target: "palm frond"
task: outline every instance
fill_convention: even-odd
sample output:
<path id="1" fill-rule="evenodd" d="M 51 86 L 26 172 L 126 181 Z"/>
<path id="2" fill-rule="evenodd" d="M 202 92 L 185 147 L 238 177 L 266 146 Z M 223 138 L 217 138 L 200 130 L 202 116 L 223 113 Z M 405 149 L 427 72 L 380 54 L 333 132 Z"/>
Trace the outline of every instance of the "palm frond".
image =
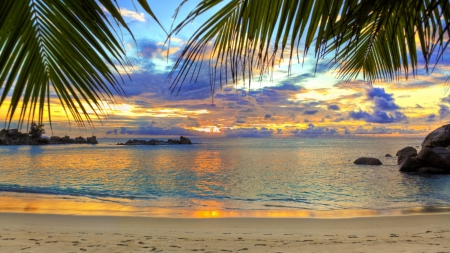
<path id="1" fill-rule="evenodd" d="M 66 112 L 71 114 L 79 127 L 85 127 L 85 121 L 92 125 L 91 115 L 92 111 L 97 117 L 104 114 L 103 101 L 109 101 L 114 103 L 114 92 L 123 96 L 122 80 L 116 77 L 119 70 L 129 63 L 122 45 L 114 29 L 114 25 L 119 24 L 129 32 L 129 28 L 120 14 L 114 0 L 85 0 L 81 1 L 61 0 L 8 0 L 0 2 L 0 107 L 5 104 L 6 99 L 10 100 L 6 121 L 11 123 L 14 116 L 19 116 L 19 127 L 27 119 L 29 123 L 36 118 L 41 124 L 46 110 L 51 123 L 50 106 L 50 101 L 52 94 L 56 94 Z M 145 1 L 139 0 L 143 7 L 152 17 L 157 19 Z M 113 25 L 104 12 L 109 12 L 113 18 Z"/>
<path id="2" fill-rule="evenodd" d="M 427 70 L 432 56 L 437 55 L 437 61 L 441 58 L 448 44 L 450 17 L 449 4 L 448 0 L 431 1 L 427 0 L 336 0 L 326 1 L 304 0 L 293 1 L 285 0 L 229 0 L 224 4 L 222 0 L 203 0 L 185 19 L 176 26 L 171 35 L 177 34 L 196 18 L 219 5 L 224 5 L 195 32 L 177 60 L 168 79 L 173 91 L 179 92 L 183 84 L 195 81 L 203 60 L 208 58 L 211 69 L 211 89 L 230 81 L 235 82 L 241 79 L 251 81 L 252 77 L 265 75 L 281 60 L 286 60 L 291 66 L 293 59 L 302 62 L 302 58 L 312 49 L 317 60 L 322 59 L 328 56 L 332 57 L 330 67 L 336 68 L 339 77 L 348 80 L 355 79 L 361 72 L 367 81 L 382 80 L 392 80 L 402 75 L 407 78 L 410 73 L 416 74 L 420 50 Z M 203 53 L 211 51 L 210 56 Z"/>

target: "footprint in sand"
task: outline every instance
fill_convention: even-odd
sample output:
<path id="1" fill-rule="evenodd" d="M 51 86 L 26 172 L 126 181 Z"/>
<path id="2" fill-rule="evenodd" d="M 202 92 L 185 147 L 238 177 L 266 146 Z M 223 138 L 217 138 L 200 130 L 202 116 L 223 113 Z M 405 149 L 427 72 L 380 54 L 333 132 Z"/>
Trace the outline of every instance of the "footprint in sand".
<path id="1" fill-rule="evenodd" d="M 396 234 L 390 234 L 389 238 L 390 237 L 400 237 Z"/>
<path id="2" fill-rule="evenodd" d="M 359 238 L 355 235 L 349 235 L 348 238 Z"/>
<path id="3" fill-rule="evenodd" d="M 243 248 L 241 249 L 236 250 L 238 251 L 245 251 L 249 249 L 247 248 Z"/>
<path id="4" fill-rule="evenodd" d="M 266 244 L 256 244 L 253 246 L 266 246 Z"/>

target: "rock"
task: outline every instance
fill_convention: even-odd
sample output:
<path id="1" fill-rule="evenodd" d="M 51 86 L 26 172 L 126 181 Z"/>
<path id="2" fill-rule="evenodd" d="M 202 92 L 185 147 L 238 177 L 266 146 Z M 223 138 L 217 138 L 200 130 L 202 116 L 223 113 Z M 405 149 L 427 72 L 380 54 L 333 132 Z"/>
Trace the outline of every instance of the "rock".
<path id="1" fill-rule="evenodd" d="M 386 154 L 385 157 L 392 157 L 392 155 L 388 154 Z"/>
<path id="2" fill-rule="evenodd" d="M 436 129 L 426 136 L 426 137 L 422 143 L 422 148 L 431 147 L 429 148 L 438 147 L 448 147 L 450 144 L 450 124 L 447 124 L 447 125 L 440 126 L 442 127 Z"/>
<path id="3" fill-rule="evenodd" d="M 382 165 L 382 163 L 379 159 L 375 158 L 366 157 L 362 157 L 357 159 L 354 161 L 354 164 L 367 165 Z"/>
<path id="4" fill-rule="evenodd" d="M 80 144 L 85 143 L 87 143 L 86 139 L 84 139 L 84 138 L 80 136 L 81 137 L 76 137 L 74 141 L 74 143 Z"/>
<path id="5" fill-rule="evenodd" d="M 442 156 L 437 153 L 431 149 L 429 148 L 423 148 L 416 157 L 417 159 L 422 161 L 425 162 L 431 166 L 426 166 L 429 167 L 435 167 L 441 169 L 448 170 L 450 173 L 450 160 L 449 160 Z"/>
<path id="6" fill-rule="evenodd" d="M 402 163 L 401 162 L 400 168 L 399 170 L 403 172 L 417 172 L 419 168 L 425 167 L 429 166 L 424 162 L 415 158 L 410 157 L 406 157 Z"/>
<path id="7" fill-rule="evenodd" d="M 62 139 L 61 137 L 61 141 L 64 143 L 70 143 L 70 139 L 71 140 L 69 136 L 65 135 Z"/>
<path id="8" fill-rule="evenodd" d="M 86 142 L 90 144 L 98 144 L 98 142 L 96 138 L 96 136 L 91 136 L 93 137 L 87 137 L 87 141 Z"/>
<path id="9" fill-rule="evenodd" d="M 397 150 L 396 156 L 398 157 L 397 162 L 397 164 L 401 164 L 407 157 L 413 157 L 417 156 L 417 150 L 415 148 L 411 147 L 405 147 L 398 151 Z"/>
<path id="10" fill-rule="evenodd" d="M 418 173 L 427 174 L 450 174 L 450 171 L 438 168 L 432 167 L 422 167 L 417 170 Z"/>
<path id="11" fill-rule="evenodd" d="M 191 140 L 188 138 L 181 136 L 180 137 L 180 144 L 192 144 Z"/>
<path id="12" fill-rule="evenodd" d="M 169 139 L 168 138 L 168 143 L 175 144 L 181 144 L 180 141 L 181 140 Z"/>

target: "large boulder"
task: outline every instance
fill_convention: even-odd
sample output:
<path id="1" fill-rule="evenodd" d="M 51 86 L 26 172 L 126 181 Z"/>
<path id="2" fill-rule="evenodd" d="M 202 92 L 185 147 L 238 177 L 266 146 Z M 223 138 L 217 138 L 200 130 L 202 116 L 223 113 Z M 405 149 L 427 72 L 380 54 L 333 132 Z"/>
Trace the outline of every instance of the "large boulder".
<path id="1" fill-rule="evenodd" d="M 417 159 L 427 163 L 429 166 L 426 167 L 433 167 L 450 171 L 450 160 L 446 159 L 445 157 L 440 155 L 429 148 L 423 148 L 416 157 Z"/>
<path id="2" fill-rule="evenodd" d="M 406 157 L 402 163 L 401 162 L 400 168 L 399 170 L 403 172 L 417 172 L 419 168 L 425 167 L 429 166 L 424 162 L 415 158 L 410 157 Z"/>
<path id="3" fill-rule="evenodd" d="M 405 159 L 409 157 L 413 157 L 417 156 L 417 151 L 415 148 L 411 147 L 406 147 L 399 150 L 397 151 L 396 156 L 398 157 L 397 160 L 397 164 L 401 164 Z"/>
<path id="4" fill-rule="evenodd" d="M 426 136 L 426 137 L 422 143 L 422 148 L 431 147 L 429 148 L 438 147 L 448 147 L 450 144 L 450 124 L 448 124 L 440 127 L 436 129 Z"/>
<path id="5" fill-rule="evenodd" d="M 438 168 L 430 167 L 422 167 L 417 170 L 418 173 L 427 174 L 450 174 L 450 171 Z"/>
<path id="6" fill-rule="evenodd" d="M 366 157 L 362 157 L 357 159 L 354 161 L 354 164 L 365 165 L 382 165 L 382 163 L 379 159 L 375 158 Z"/>

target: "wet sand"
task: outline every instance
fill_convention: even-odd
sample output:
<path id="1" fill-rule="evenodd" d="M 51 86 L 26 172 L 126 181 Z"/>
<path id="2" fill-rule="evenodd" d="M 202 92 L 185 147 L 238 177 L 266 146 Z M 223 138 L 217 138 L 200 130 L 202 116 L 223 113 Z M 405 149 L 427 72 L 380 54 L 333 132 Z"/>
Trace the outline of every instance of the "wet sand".
<path id="1" fill-rule="evenodd" d="M 109 216 L 87 216 L 17 213 L 0 213 L 0 252 L 174 252 L 450 252 L 450 214 L 428 214 L 397 216 L 328 219 L 318 218 L 223 218 L 213 219 L 163 218 Z"/>

